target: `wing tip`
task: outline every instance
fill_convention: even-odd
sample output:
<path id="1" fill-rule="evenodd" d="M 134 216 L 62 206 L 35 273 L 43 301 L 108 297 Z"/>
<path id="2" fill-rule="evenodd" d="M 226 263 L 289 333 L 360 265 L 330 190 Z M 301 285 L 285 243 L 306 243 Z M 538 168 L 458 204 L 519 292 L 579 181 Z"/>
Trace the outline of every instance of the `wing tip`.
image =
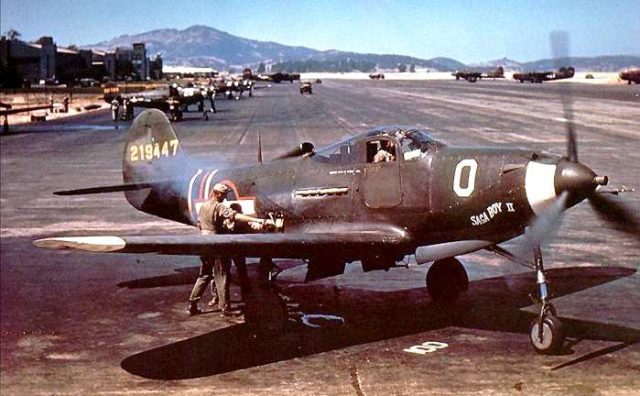
<path id="1" fill-rule="evenodd" d="M 40 248 L 60 250 L 79 250 L 95 252 L 113 252 L 121 250 L 126 246 L 125 240 L 119 237 L 111 236 L 91 236 L 89 237 L 58 237 L 44 238 L 33 241 L 33 245 Z"/>

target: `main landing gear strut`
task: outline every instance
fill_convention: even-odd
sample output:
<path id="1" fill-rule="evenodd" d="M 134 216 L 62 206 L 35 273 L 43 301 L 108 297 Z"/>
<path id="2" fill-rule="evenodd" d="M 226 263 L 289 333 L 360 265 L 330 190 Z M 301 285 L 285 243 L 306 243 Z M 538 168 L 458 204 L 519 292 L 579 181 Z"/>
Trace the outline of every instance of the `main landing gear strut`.
<path id="1" fill-rule="evenodd" d="M 535 246 L 534 251 L 536 278 L 539 291 L 539 296 L 531 298 L 536 302 L 540 304 L 540 311 L 537 317 L 531 323 L 529 329 L 530 342 L 537 353 L 544 354 L 554 354 L 560 351 L 563 345 L 565 337 L 563 326 L 561 321 L 557 318 L 555 307 L 550 303 L 551 297 L 549 292 L 548 283 L 545 276 L 543 261 L 539 245 Z"/>

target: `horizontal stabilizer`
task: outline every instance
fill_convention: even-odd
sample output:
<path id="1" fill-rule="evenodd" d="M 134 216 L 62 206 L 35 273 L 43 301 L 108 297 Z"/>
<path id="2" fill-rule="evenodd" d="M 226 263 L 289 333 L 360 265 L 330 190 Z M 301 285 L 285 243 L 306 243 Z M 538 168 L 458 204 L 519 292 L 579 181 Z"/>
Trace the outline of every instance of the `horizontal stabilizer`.
<path id="1" fill-rule="evenodd" d="M 165 181 L 148 182 L 136 183 L 130 183 L 115 185 L 94 187 L 79 189 L 59 191 L 54 192 L 53 194 L 58 195 L 78 195 L 93 194 L 106 193 L 130 191 L 140 190 L 148 188 L 152 188 L 162 184 L 170 183 L 173 181 L 167 180 Z"/>
<path id="2" fill-rule="evenodd" d="M 275 158 L 276 160 L 280 159 L 284 159 L 297 157 L 312 153 L 314 150 L 314 145 L 308 142 L 304 142 L 297 147 Z"/>

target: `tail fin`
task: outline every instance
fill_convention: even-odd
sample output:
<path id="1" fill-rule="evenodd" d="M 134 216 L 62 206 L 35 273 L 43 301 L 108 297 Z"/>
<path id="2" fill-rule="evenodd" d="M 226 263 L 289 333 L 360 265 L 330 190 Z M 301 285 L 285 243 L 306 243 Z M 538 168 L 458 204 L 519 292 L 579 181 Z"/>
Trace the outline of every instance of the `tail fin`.
<path id="1" fill-rule="evenodd" d="M 139 210 L 162 217 L 191 224 L 190 217 L 186 209 L 187 203 L 185 180 L 188 175 L 188 162 L 177 137 L 168 119 L 162 111 L 155 109 L 149 109 L 142 112 L 133 122 L 126 138 L 123 159 L 123 179 L 125 184 L 150 185 L 149 188 L 125 191 L 125 195 L 130 204 Z"/>

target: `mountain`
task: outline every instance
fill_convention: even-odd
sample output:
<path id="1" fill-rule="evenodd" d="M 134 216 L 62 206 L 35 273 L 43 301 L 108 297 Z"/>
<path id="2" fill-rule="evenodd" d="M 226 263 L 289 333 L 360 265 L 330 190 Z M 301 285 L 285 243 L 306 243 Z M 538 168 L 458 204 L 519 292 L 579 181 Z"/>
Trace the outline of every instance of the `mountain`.
<path id="1" fill-rule="evenodd" d="M 435 58 L 428 60 L 413 57 L 398 55 L 362 54 L 350 52 L 331 51 L 323 52 L 301 59 L 296 59 L 277 63 L 272 65 L 272 71 L 293 72 L 335 72 L 356 71 L 369 72 L 378 69 L 397 69 L 398 65 L 406 65 L 408 71 L 412 64 L 415 67 L 437 71 L 451 71 L 465 66 L 463 64 L 453 59 L 445 58 Z"/>
<path id="2" fill-rule="evenodd" d="M 489 70 L 489 69 L 493 70 L 502 65 L 505 71 L 522 71 L 522 63 L 508 58 L 503 56 L 503 58 L 479 63 L 473 63 L 468 65 L 468 67 L 476 69 Z"/>
<path id="3" fill-rule="evenodd" d="M 117 47 L 130 47 L 134 43 L 142 42 L 146 44 L 147 52 L 151 54 L 161 54 L 164 64 L 178 66 L 196 66 L 217 68 L 223 70 L 230 67 L 240 67 L 259 64 L 260 62 L 273 63 L 288 59 L 304 58 L 320 52 L 319 51 L 304 47 L 282 45 L 277 43 L 260 41 L 241 38 L 207 26 L 195 25 L 183 30 L 171 29 L 162 29 L 134 35 L 122 35 L 111 40 L 87 46 L 94 49 L 113 50 Z"/>
<path id="4" fill-rule="evenodd" d="M 130 47 L 134 43 L 145 42 L 148 54 L 160 54 L 165 65 L 211 67 L 223 70 L 231 68 L 256 67 L 261 63 L 277 65 L 275 69 L 297 71 L 349 71 L 354 70 L 369 71 L 377 68 L 388 69 L 396 68 L 398 64 L 415 65 L 419 67 L 445 71 L 454 70 L 464 65 L 456 60 L 447 58 L 436 58 L 428 60 L 399 55 L 363 54 L 333 50 L 320 51 L 300 46 L 289 46 L 276 43 L 241 38 L 207 26 L 195 25 L 183 30 L 171 29 L 161 29 L 133 35 L 122 35 L 110 40 L 82 47 L 100 50 L 114 50 L 118 47 Z"/>
<path id="5" fill-rule="evenodd" d="M 208 26 L 195 25 L 183 30 L 171 29 L 161 29 L 133 35 L 122 35 L 110 40 L 82 47 L 100 50 L 113 50 L 117 47 L 131 47 L 133 43 L 145 42 L 148 55 L 160 54 L 165 65 L 180 66 L 211 67 L 219 70 L 240 69 L 246 67 L 257 68 L 260 63 L 270 66 L 272 71 L 306 72 L 315 71 L 331 71 L 338 72 L 359 71 L 368 72 L 378 69 L 396 69 L 401 64 L 406 65 L 407 70 L 413 65 L 418 68 L 434 71 L 449 71 L 473 68 L 484 69 L 494 69 L 499 65 L 510 71 L 551 70 L 556 68 L 556 62 L 551 59 L 522 63 L 506 58 L 476 64 L 466 65 L 454 59 L 439 57 L 427 60 L 403 55 L 383 54 L 365 54 L 333 50 L 321 51 L 301 46 L 288 46 L 277 43 L 241 38 Z M 600 56 L 596 57 L 575 57 L 562 59 L 560 64 L 573 66 L 579 71 L 615 71 L 633 66 L 640 66 L 640 56 Z"/>

